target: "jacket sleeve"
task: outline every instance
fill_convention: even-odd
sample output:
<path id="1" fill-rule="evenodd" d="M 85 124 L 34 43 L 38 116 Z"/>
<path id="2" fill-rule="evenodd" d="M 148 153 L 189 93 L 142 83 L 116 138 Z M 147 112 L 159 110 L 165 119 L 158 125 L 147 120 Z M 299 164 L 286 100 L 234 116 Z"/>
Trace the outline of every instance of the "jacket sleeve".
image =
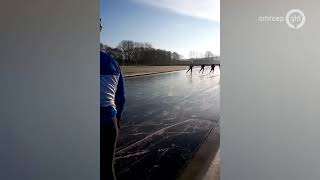
<path id="1" fill-rule="evenodd" d="M 115 97 L 115 101 L 117 112 L 116 118 L 117 117 L 118 119 L 122 119 L 121 118 L 125 103 L 125 91 L 123 75 L 121 70 L 120 69 L 120 74 L 118 83 L 116 92 Z"/>

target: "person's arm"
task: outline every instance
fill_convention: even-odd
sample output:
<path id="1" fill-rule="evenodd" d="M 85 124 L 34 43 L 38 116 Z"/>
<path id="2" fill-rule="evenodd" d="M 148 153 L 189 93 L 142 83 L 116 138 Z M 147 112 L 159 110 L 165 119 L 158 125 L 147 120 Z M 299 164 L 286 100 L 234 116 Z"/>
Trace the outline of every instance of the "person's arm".
<path id="1" fill-rule="evenodd" d="M 120 123 L 121 118 L 125 103 L 125 91 L 123 75 L 121 71 L 120 70 L 119 82 L 118 80 L 117 90 L 115 96 L 115 102 L 117 111 L 117 115 L 116 115 L 118 123 L 118 127 L 119 125 L 119 121 Z"/>

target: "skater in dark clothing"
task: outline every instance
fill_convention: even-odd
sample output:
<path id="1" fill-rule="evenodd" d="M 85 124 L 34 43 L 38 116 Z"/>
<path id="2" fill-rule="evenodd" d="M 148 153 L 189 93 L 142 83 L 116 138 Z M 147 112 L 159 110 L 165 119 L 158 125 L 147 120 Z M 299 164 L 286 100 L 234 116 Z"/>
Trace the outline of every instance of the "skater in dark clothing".
<path id="1" fill-rule="evenodd" d="M 214 72 L 215 65 L 213 63 L 211 66 L 211 69 L 209 73 L 210 75 L 211 71 L 213 74 Z"/>
<path id="2" fill-rule="evenodd" d="M 193 64 L 192 63 L 189 67 L 188 71 L 186 72 L 187 74 L 190 70 L 192 75 Z"/>
<path id="3" fill-rule="evenodd" d="M 201 66 L 201 68 L 199 72 L 199 74 L 202 70 L 202 74 L 203 74 L 205 66 L 203 63 Z"/>

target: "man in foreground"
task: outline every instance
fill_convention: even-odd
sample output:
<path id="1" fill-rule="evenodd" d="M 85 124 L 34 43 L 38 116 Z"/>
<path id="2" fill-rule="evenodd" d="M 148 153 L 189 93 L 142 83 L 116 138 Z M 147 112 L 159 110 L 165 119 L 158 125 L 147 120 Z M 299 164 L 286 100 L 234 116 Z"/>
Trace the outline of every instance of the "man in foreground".
<path id="1" fill-rule="evenodd" d="M 119 65 L 113 58 L 106 53 L 100 50 L 100 180 L 116 180 L 114 169 L 114 157 L 118 132 L 120 125 L 121 117 L 123 110 L 125 102 L 124 84 L 123 75 Z M 102 28 L 100 24 L 100 30 Z"/>

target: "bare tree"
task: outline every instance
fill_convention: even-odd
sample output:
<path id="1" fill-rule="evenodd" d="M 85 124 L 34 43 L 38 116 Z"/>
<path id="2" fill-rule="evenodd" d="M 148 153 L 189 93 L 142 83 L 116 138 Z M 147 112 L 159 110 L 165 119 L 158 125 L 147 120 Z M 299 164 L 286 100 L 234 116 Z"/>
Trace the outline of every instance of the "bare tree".
<path id="1" fill-rule="evenodd" d="M 204 57 L 208 59 L 215 57 L 214 56 L 214 54 L 210 51 L 206 51 Z"/>
<path id="2" fill-rule="evenodd" d="M 111 54 L 114 58 L 116 58 L 119 63 L 129 65 L 171 65 L 174 63 L 179 64 L 178 60 L 179 61 L 181 57 L 177 52 L 173 52 L 159 49 L 154 49 L 150 43 L 144 43 L 131 41 L 127 40 L 123 40 L 118 44 L 117 48 L 112 48 L 105 45 L 101 44 L 101 49 L 107 49 L 106 51 Z"/>

